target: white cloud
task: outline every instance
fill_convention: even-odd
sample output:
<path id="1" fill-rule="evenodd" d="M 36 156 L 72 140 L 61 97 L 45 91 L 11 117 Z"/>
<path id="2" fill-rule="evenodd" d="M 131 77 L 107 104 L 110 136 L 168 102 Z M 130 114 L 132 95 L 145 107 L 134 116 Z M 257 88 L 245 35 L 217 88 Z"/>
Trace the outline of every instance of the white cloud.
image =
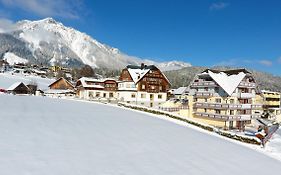
<path id="1" fill-rule="evenodd" d="M 266 60 L 261 60 L 258 62 L 262 65 L 267 66 L 272 66 L 272 61 Z"/>
<path id="2" fill-rule="evenodd" d="M 224 9 L 230 5 L 229 3 L 222 2 L 218 2 L 216 3 L 212 3 L 209 8 L 211 10 L 220 10 Z"/>
<path id="3" fill-rule="evenodd" d="M 81 6 L 83 2 L 81 1 L 83 0 L 0 0 L 0 1 L 5 7 L 14 8 L 18 8 L 27 12 L 31 12 L 37 15 L 42 17 L 55 16 L 67 18 L 79 18 L 77 11 Z"/>
<path id="4" fill-rule="evenodd" d="M 11 31 L 14 29 L 14 22 L 8 19 L 4 18 L 0 18 L 0 33 L 3 33 Z"/>

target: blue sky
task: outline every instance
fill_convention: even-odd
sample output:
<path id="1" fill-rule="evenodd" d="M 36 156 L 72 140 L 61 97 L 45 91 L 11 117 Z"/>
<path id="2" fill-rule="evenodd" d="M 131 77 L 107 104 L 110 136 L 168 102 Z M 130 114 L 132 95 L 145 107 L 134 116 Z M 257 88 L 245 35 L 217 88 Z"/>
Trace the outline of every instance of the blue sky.
<path id="1" fill-rule="evenodd" d="M 28 0 L 24 1 L 20 0 L 0 0 L 0 26 L 8 22 L 13 22 L 24 19 L 36 20 L 46 17 L 52 17 L 68 26 L 72 27 L 88 34 L 99 41 L 118 48 L 129 55 L 152 59 L 160 61 L 173 60 L 179 60 L 189 62 L 193 65 L 200 66 L 228 65 L 230 66 L 252 68 L 272 73 L 281 76 L 281 0 L 270 0 L 266 1 L 258 0 L 231 0 L 227 1 L 205 0 L 102 0 Z"/>

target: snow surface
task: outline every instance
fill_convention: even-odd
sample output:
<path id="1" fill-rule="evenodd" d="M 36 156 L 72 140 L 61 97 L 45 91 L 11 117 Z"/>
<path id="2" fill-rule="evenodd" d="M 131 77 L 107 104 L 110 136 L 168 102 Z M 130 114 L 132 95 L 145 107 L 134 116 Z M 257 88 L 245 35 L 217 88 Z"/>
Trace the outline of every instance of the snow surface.
<path id="1" fill-rule="evenodd" d="M 5 52 L 3 59 L 7 61 L 10 65 L 13 65 L 19 63 L 26 63 L 29 61 L 25 59 L 18 56 L 13 53 L 9 52 L 7 52 L 6 54 Z"/>
<path id="2" fill-rule="evenodd" d="M 232 174 L 236 175 L 263 174 L 279 174 L 281 162 L 248 148 L 203 132 L 153 117 L 144 113 L 100 104 L 58 99 L 54 99 L 43 97 L 0 95 L 0 107 L 4 106 L 0 111 L 0 166 L 1 174 L 14 175 L 22 174 L 35 175 L 60 175 L 65 174 L 69 175 L 104 174 L 130 174 L 138 175 L 149 174 L 153 175 L 158 174 L 164 175 L 177 174 L 214 174 L 219 175 Z"/>
<path id="3" fill-rule="evenodd" d="M 265 150 L 268 154 L 280 160 L 281 162 L 281 130 L 280 128 L 275 132 L 277 133 L 274 133 L 271 139 L 266 145 Z"/>
<path id="4" fill-rule="evenodd" d="M 30 75 L 26 76 L 23 74 L 13 74 L 9 72 L 5 72 L 7 73 L 0 73 L 0 88 L 6 89 L 10 87 L 10 86 L 16 82 L 23 82 L 24 84 L 28 84 L 32 82 L 36 82 L 39 88 L 39 89 L 44 90 L 49 89 L 48 87 L 51 83 L 55 81 L 54 79 L 42 78 L 38 76 L 34 76 Z"/>
<path id="5" fill-rule="evenodd" d="M 224 89 L 227 94 L 231 96 L 234 91 L 237 87 L 241 81 L 242 81 L 246 74 L 243 72 L 238 73 L 240 74 L 234 75 L 227 75 L 227 74 L 223 72 L 217 73 L 213 73 L 212 71 L 208 70 L 209 75 Z"/>

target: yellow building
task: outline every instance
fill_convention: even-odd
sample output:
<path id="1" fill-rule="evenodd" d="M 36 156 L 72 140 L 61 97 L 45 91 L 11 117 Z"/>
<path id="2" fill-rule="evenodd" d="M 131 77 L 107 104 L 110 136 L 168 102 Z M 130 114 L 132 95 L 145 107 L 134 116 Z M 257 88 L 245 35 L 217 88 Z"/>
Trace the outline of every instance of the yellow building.
<path id="1" fill-rule="evenodd" d="M 236 128 L 244 131 L 245 125 L 250 124 L 252 119 L 261 116 L 262 112 L 262 97 L 256 97 L 258 92 L 256 83 L 254 78 L 251 73 L 244 69 L 229 70 L 225 71 L 220 71 L 216 70 L 206 69 L 206 70 L 197 75 L 193 81 L 190 85 L 189 89 L 189 93 L 193 98 L 193 108 L 188 109 L 192 111 L 193 115 L 190 116 L 199 121 L 221 128 L 228 129 L 232 129 Z"/>
<path id="2" fill-rule="evenodd" d="M 281 122 L 281 111 L 280 104 L 281 94 L 280 92 L 276 92 L 264 90 L 262 90 L 262 95 L 264 99 L 264 111 L 269 113 L 268 119 L 276 119 L 277 122 Z"/>

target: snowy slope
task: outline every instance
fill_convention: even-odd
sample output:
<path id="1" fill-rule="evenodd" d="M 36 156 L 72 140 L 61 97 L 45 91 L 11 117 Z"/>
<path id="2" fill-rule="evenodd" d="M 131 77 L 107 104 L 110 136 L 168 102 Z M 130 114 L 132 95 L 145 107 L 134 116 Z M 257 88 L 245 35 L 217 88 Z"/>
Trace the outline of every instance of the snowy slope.
<path id="1" fill-rule="evenodd" d="M 5 52 L 3 59 L 7 61 L 10 65 L 13 65 L 17 63 L 26 63 L 29 61 L 18 56 L 13 53 L 9 52 L 7 52 L 6 54 Z"/>
<path id="2" fill-rule="evenodd" d="M 6 89 L 16 82 L 22 82 L 26 84 L 33 82 L 35 82 L 41 90 L 46 90 L 51 83 L 55 81 L 54 79 L 42 78 L 38 76 L 32 76 L 30 75 L 26 76 L 22 74 L 12 74 L 8 72 L 4 73 L 0 73 L 0 88 Z"/>
<path id="3" fill-rule="evenodd" d="M 266 152 L 270 155 L 274 157 L 275 157 L 281 161 L 281 129 L 279 129 L 279 131 L 278 129 L 274 135 L 273 135 L 271 140 L 266 144 L 265 151 Z"/>
<path id="4" fill-rule="evenodd" d="M 51 18 L 48 18 L 36 21 L 25 20 L 17 22 L 14 26 L 13 32 L 9 31 L 13 38 L 13 40 L 19 39 L 25 42 L 25 46 L 21 43 L 21 47 L 28 47 L 32 53 L 33 57 L 31 57 L 29 52 L 25 51 L 30 60 L 40 63 L 56 64 L 57 63 L 69 66 L 78 66 L 82 64 L 87 64 L 93 67 L 103 67 L 113 69 L 120 69 L 129 64 L 135 64 L 139 65 L 143 62 L 147 64 L 155 64 L 164 70 L 172 70 L 190 66 L 190 63 L 175 61 L 160 63 L 150 60 L 146 60 L 124 54 L 116 48 L 103 44 L 86 34 L 69 27 L 67 27 Z M 21 50 L 13 48 L 13 46 L 7 44 L 2 51 L 0 50 L 0 54 L 6 54 L 1 52 Z M 9 43 L 11 37 L 3 36 L 3 44 Z M 24 55 L 24 53 L 16 53 L 19 54 Z M 1 37 L 0 42 L 1 44 Z"/>
<path id="5" fill-rule="evenodd" d="M 6 106 L 0 110 L 0 169 L 2 175 L 16 175 L 20 174 L 39 175 L 60 175 L 64 174 L 71 175 L 114 174 L 154 175 L 158 174 L 165 175 L 174 174 L 178 175 L 185 174 L 212 174 L 221 175 L 278 174 L 280 170 L 280 162 L 255 151 L 228 141 L 182 126 L 141 113 L 110 106 L 98 104 L 57 99 L 52 99 L 44 97 L 16 96 L 0 95 L 0 106 Z"/>

